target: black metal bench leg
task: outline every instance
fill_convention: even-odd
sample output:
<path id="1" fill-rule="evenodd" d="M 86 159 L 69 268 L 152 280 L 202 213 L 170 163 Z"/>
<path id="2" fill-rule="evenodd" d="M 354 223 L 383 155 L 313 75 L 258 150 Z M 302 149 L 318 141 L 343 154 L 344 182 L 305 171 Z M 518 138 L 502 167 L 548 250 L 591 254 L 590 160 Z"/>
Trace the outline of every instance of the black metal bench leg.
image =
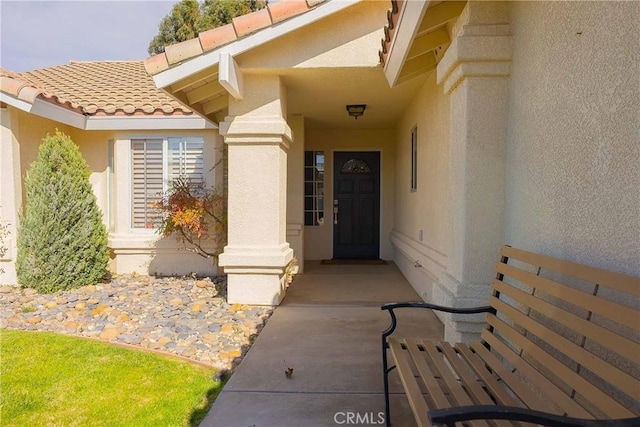
<path id="1" fill-rule="evenodd" d="M 384 386 L 385 408 L 385 419 L 386 427 L 390 427 L 391 423 L 390 416 L 390 405 L 389 386 L 388 373 L 395 369 L 395 365 L 389 368 L 388 365 L 386 342 L 385 337 L 383 337 L 382 353 L 383 361 L 383 380 Z"/>

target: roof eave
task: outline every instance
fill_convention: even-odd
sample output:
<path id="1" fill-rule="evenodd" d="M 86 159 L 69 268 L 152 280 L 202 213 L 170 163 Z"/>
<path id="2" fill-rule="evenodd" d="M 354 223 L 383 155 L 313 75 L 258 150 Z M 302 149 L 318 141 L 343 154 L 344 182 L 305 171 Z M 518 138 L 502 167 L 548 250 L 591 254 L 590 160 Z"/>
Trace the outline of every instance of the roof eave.
<path id="1" fill-rule="evenodd" d="M 384 72 L 390 87 L 394 87 L 397 83 L 409 50 L 424 16 L 429 6 L 430 1 L 404 1 L 401 8 L 395 33 L 390 45 L 388 55 L 384 67 Z"/>
<path id="2" fill-rule="evenodd" d="M 154 82 L 158 88 L 164 89 L 207 68 L 219 64 L 221 52 L 227 53 L 234 57 L 280 37 L 356 4 L 362 0 L 332 0 L 321 4 L 305 13 L 275 24 L 257 31 L 251 34 L 196 57 L 189 59 L 182 63 L 153 75 Z"/>
<path id="3" fill-rule="evenodd" d="M 155 116 L 151 115 L 139 116 L 88 116 L 55 104 L 39 98 L 35 99 L 33 103 L 25 101 L 4 92 L 0 92 L 0 101 L 20 110 L 83 130 L 183 130 L 206 129 L 217 129 L 216 125 L 211 121 L 196 114 L 185 116 L 181 115 L 165 116 Z"/>

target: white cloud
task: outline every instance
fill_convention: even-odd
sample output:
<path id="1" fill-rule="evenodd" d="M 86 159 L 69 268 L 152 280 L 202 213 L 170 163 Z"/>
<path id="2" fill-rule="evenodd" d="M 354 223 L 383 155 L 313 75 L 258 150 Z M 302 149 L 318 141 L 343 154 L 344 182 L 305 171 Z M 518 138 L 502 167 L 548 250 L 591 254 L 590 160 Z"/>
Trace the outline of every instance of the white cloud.
<path id="1" fill-rule="evenodd" d="M 1 0 L 0 5 L 0 47 L 0 62 L 2 66 L 13 71 L 24 71 L 56 65 L 66 64 L 71 60 L 112 60 L 143 59 L 147 57 L 147 46 L 157 31 L 158 25 L 163 17 L 168 14 L 175 1 L 13 1 Z"/>

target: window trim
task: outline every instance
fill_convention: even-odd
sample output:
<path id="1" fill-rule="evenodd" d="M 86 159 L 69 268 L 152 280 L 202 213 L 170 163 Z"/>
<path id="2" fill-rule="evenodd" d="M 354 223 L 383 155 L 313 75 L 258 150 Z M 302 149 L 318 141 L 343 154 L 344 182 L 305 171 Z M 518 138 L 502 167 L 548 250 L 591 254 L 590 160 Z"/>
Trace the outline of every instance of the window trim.
<path id="1" fill-rule="evenodd" d="M 177 135 L 159 135 L 147 136 L 149 135 L 132 136 L 128 138 L 129 142 L 129 147 L 128 151 L 129 159 L 129 193 L 130 191 L 129 204 L 128 219 L 130 230 L 138 233 L 151 234 L 155 233 L 155 227 L 151 228 L 143 227 L 136 227 L 134 224 L 134 194 L 133 190 L 134 180 L 133 153 L 133 144 L 137 141 L 150 141 L 154 140 L 162 142 L 162 174 L 163 186 L 162 193 L 168 191 L 169 173 L 169 152 L 170 146 L 169 139 L 178 138 L 184 141 L 188 139 L 199 139 L 202 146 L 202 178 L 204 182 L 207 176 L 206 169 L 206 140 L 204 135 L 189 135 L 179 134 Z"/>
<path id="2" fill-rule="evenodd" d="M 325 206 L 326 196 L 325 189 L 326 167 L 326 156 L 324 150 L 304 150 L 303 183 L 303 224 L 307 227 L 316 227 L 324 225 L 325 221 Z M 318 165 L 317 158 L 320 154 L 323 158 L 323 176 L 321 180 L 316 179 L 315 170 Z M 314 171 L 311 181 L 306 179 L 306 172 L 308 168 Z M 306 209 L 306 203 L 308 198 L 312 198 L 312 210 Z M 313 224 L 307 224 L 307 213 L 313 214 Z M 307 165 L 307 153 L 311 153 L 312 157 L 312 165 Z M 306 190 L 307 184 L 312 185 L 312 194 L 308 195 Z M 316 186 L 321 183 L 322 185 L 322 195 L 318 194 Z M 319 207 L 319 200 L 322 199 L 322 208 Z"/>
<path id="3" fill-rule="evenodd" d="M 417 176 L 418 162 L 418 147 L 417 149 L 418 141 L 418 134 L 417 123 L 411 130 L 411 153 L 410 157 L 411 167 L 411 186 L 410 188 L 411 192 L 417 192 L 418 182 Z"/>
<path id="4" fill-rule="evenodd" d="M 116 141 L 114 137 L 107 140 L 107 169 L 106 184 L 107 190 L 106 211 L 105 220 L 108 233 L 116 230 L 117 217 L 116 212 L 117 212 L 116 203 L 117 198 L 115 194 L 115 191 L 117 187 L 116 164 Z"/>

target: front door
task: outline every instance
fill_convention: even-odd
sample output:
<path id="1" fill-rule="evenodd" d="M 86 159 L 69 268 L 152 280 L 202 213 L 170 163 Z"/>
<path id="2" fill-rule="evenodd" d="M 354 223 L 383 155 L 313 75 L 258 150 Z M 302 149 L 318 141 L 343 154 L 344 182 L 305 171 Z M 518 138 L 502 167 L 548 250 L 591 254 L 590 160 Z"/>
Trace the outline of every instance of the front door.
<path id="1" fill-rule="evenodd" d="M 334 152 L 333 221 L 334 225 L 333 254 L 334 259 L 379 259 L 380 211 L 380 152 Z"/>

